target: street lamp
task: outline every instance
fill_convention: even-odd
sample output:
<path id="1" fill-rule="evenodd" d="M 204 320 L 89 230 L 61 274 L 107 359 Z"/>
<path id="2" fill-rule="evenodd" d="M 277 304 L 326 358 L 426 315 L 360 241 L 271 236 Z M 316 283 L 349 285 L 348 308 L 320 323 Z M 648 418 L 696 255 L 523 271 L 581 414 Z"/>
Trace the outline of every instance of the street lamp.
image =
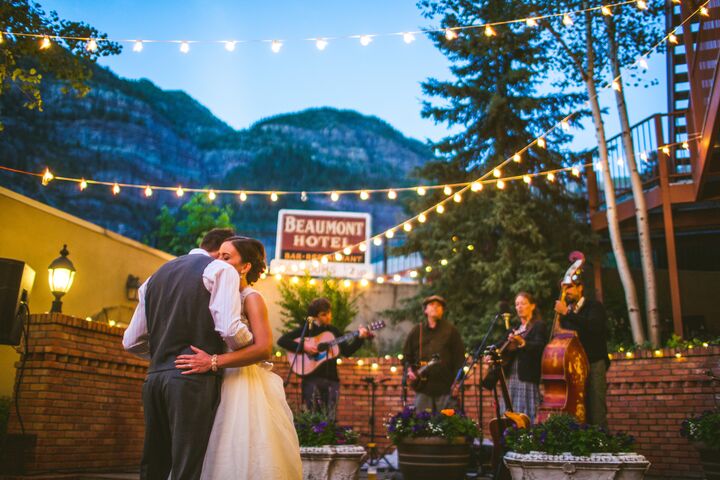
<path id="1" fill-rule="evenodd" d="M 76 271 L 74 265 L 67 257 L 69 253 L 65 244 L 60 252 L 61 256 L 52 261 L 48 268 L 49 274 L 49 284 L 51 293 L 56 297 L 52 304 L 51 313 L 62 313 L 62 303 L 60 299 L 63 295 L 67 293 L 72 285 Z"/>

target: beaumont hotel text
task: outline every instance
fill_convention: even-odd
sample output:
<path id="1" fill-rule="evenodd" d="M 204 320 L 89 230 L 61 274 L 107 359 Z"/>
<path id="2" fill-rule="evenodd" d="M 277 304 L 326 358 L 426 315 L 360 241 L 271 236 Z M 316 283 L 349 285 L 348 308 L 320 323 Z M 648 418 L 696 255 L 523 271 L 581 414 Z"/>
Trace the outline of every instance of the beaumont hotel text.
<path id="1" fill-rule="evenodd" d="M 365 221 L 326 219 L 304 219 L 291 216 L 286 216 L 284 223 L 283 233 L 292 235 L 292 243 L 290 249 L 306 248 L 319 249 L 330 249 L 337 250 L 356 243 L 351 237 L 364 239 L 364 234 Z"/>

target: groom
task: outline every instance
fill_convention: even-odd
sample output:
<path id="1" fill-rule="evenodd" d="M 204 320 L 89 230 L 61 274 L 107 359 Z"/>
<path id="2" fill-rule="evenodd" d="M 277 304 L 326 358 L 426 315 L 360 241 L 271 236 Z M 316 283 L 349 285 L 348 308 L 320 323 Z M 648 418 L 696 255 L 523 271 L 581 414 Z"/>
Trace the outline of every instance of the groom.
<path id="1" fill-rule="evenodd" d="M 253 338 L 251 333 L 241 320 L 241 303 L 239 293 L 239 275 L 233 267 L 217 259 L 220 245 L 235 233 L 229 229 L 214 229 L 206 234 L 198 248 L 163 265 L 139 289 L 139 303 L 123 338 L 123 347 L 129 352 L 151 361 L 142 391 L 145 421 L 145 439 L 141 469 L 141 479 L 156 480 L 167 480 L 171 471 L 173 479 L 199 479 L 219 397 L 221 380 L 216 368 L 206 374 L 184 375 L 174 365 L 176 355 L 191 354 L 190 344 L 212 354 L 221 354 L 228 348 L 235 350 Z"/>

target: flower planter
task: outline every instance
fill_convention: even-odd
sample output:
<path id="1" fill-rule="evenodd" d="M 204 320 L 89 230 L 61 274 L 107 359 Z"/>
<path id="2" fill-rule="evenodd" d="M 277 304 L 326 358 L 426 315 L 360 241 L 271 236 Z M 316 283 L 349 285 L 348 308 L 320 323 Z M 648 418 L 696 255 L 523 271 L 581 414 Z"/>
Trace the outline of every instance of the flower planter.
<path id="1" fill-rule="evenodd" d="M 399 466 L 404 478 L 415 480 L 460 480 L 465 478 L 470 458 L 470 445 L 464 437 L 459 437 L 453 441 L 438 437 L 420 437 L 416 438 L 405 438 L 397 445 Z"/>
<path id="2" fill-rule="evenodd" d="M 558 455 L 551 455 L 540 452 L 532 452 L 525 454 L 510 452 L 504 456 L 504 461 L 510 472 L 513 480 L 517 480 L 533 478 L 541 478 L 545 480 L 635 480 L 642 479 L 650 465 L 644 456 L 632 453 L 622 454 L 609 454 L 602 453 L 589 456 L 574 456 L 569 453 Z"/>
<path id="3" fill-rule="evenodd" d="M 365 455 L 365 450 L 362 446 L 348 445 L 335 445 L 333 446 L 311 447 L 301 447 L 300 451 L 303 468 L 303 480 L 357 480 L 359 477 L 360 466 Z"/>
<path id="4" fill-rule="evenodd" d="M 693 444 L 697 450 L 700 456 L 701 463 L 706 480 L 720 480 L 720 450 L 709 447 L 703 442 L 693 442 Z"/>

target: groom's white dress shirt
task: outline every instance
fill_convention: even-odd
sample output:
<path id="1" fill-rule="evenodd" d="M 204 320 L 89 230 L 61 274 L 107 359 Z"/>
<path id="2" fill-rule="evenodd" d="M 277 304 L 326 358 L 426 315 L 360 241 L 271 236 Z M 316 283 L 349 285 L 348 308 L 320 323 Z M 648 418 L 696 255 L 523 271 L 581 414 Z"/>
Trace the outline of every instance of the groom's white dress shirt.
<path id="1" fill-rule="evenodd" d="M 209 308 L 215 325 L 215 330 L 231 350 L 236 350 L 250 343 L 253 338 L 249 328 L 241 321 L 241 312 L 242 304 L 239 291 L 240 281 L 238 273 L 232 266 L 222 261 L 214 260 L 207 265 L 203 272 L 203 284 L 210 294 Z M 126 351 L 146 359 L 150 359 L 149 338 L 145 308 L 145 294 L 149 278 L 140 287 L 138 291 L 139 302 L 129 325 L 124 334 L 123 341 L 123 346 Z M 190 256 L 199 254 L 209 256 L 208 252 L 202 249 L 197 248 L 190 251 Z"/>

